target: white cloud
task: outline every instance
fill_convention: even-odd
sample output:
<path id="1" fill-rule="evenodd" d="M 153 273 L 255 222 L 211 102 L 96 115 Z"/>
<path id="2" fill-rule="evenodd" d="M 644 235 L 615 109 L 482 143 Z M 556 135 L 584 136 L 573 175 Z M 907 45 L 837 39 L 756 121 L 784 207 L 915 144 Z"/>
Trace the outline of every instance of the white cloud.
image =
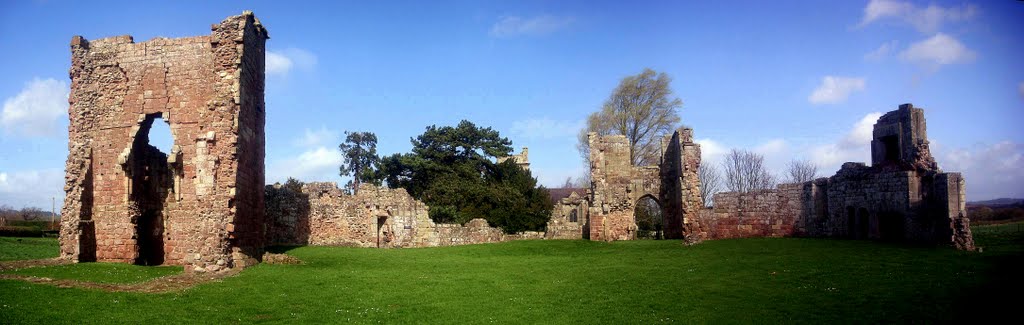
<path id="1" fill-rule="evenodd" d="M 302 152 L 295 156 L 287 156 L 282 159 L 273 159 L 268 162 L 266 170 L 266 183 L 283 182 L 290 177 L 308 182 L 313 181 L 331 181 L 340 182 L 342 178 L 339 174 L 339 168 L 343 162 L 342 152 L 336 147 L 339 142 L 339 134 L 322 126 L 319 130 L 305 129 L 302 135 L 292 140 L 293 148 Z"/>
<path id="2" fill-rule="evenodd" d="M 303 152 L 296 157 L 275 161 L 267 169 L 267 182 L 269 183 L 286 181 L 289 176 L 306 182 L 315 181 L 337 181 L 341 178 L 338 176 L 339 168 L 343 161 L 341 151 L 321 146 Z"/>
<path id="3" fill-rule="evenodd" d="M 835 170 L 844 162 L 870 162 L 870 142 L 872 138 L 873 126 L 882 115 L 880 112 L 874 112 L 866 115 L 860 120 L 854 124 L 850 130 L 841 138 L 832 143 L 825 144 L 816 146 L 810 149 L 810 153 L 811 161 L 817 165 L 821 170 L 827 174 Z"/>
<path id="4" fill-rule="evenodd" d="M 310 52 L 299 48 L 289 48 L 279 51 L 267 51 L 265 59 L 265 73 L 272 75 L 286 75 L 294 68 L 307 69 L 311 69 L 317 64 L 318 60 L 316 56 Z"/>
<path id="5" fill-rule="evenodd" d="M 1024 163 L 1024 144 L 1007 141 L 1003 141 L 990 146 L 981 144 L 971 148 L 957 148 L 947 151 L 940 147 L 932 146 L 943 170 L 949 172 L 961 172 L 965 178 L 968 200 L 983 200 L 1007 197 L 1014 198 L 1024 197 L 1024 169 L 1020 168 Z"/>
<path id="6" fill-rule="evenodd" d="M 573 121 L 557 121 L 544 117 L 517 121 L 513 122 L 511 133 L 517 137 L 529 139 L 548 139 L 564 137 L 575 138 L 578 134 L 585 124 L 583 120 Z"/>
<path id="7" fill-rule="evenodd" d="M 772 139 L 758 146 L 754 150 L 754 152 L 762 154 L 766 156 L 775 155 L 779 154 L 787 150 L 788 146 L 785 140 L 781 139 Z"/>
<path id="8" fill-rule="evenodd" d="M 974 4 L 966 4 L 961 6 L 943 7 L 931 4 L 926 7 L 919 7 L 909 2 L 892 0 L 871 0 L 864 9 L 864 14 L 858 26 L 862 27 L 877 21 L 894 20 L 911 25 L 921 32 L 928 33 L 937 31 L 944 23 L 966 21 L 972 19 L 977 15 L 978 9 Z"/>
<path id="9" fill-rule="evenodd" d="M 701 152 L 702 164 L 706 163 L 719 164 L 723 158 L 729 151 L 725 146 L 713 140 L 704 138 L 706 139 L 697 139 L 696 141 L 700 146 Z"/>
<path id="10" fill-rule="evenodd" d="M 56 198 L 56 209 L 59 211 L 63 203 L 64 195 L 64 173 L 62 169 L 46 169 L 42 170 L 32 170 L 0 172 L 0 204 L 10 205 L 15 208 L 32 207 L 37 207 L 47 211 L 51 208 L 52 200 Z"/>
<path id="11" fill-rule="evenodd" d="M 296 139 L 293 143 L 298 146 L 304 147 L 335 146 L 340 144 L 339 132 L 329 130 L 322 126 L 319 130 L 305 129 L 304 134 L 301 138 Z"/>
<path id="12" fill-rule="evenodd" d="M 822 82 L 807 99 L 811 104 L 835 104 L 845 101 L 852 92 L 864 90 L 866 82 L 865 78 L 844 77 L 832 76 L 826 76 L 822 78 Z"/>
<path id="13" fill-rule="evenodd" d="M 790 146 L 788 142 L 782 139 L 771 139 L 753 147 L 752 152 L 763 155 L 765 161 L 765 165 L 768 170 L 773 173 L 779 172 L 792 157 L 790 153 Z M 708 164 L 718 166 L 724 161 L 724 157 L 733 149 L 719 142 L 709 139 L 699 139 L 695 141 L 701 146 L 702 164 Z"/>
<path id="14" fill-rule="evenodd" d="M 942 33 L 938 33 L 932 37 L 912 44 L 905 50 L 899 53 L 900 58 L 906 61 L 913 62 L 934 67 L 948 64 L 972 62 L 975 58 L 976 54 L 954 38 Z"/>
<path id="15" fill-rule="evenodd" d="M 293 64 L 289 58 L 282 54 L 272 51 L 267 51 L 265 59 L 265 70 L 267 74 L 273 74 L 282 75 L 287 73 L 291 68 Z"/>
<path id="16" fill-rule="evenodd" d="M 66 82 L 49 79 L 40 79 L 36 78 L 27 83 L 20 93 L 15 96 L 5 100 L 2 112 L 0 112 L 0 125 L 8 132 L 18 133 L 29 136 L 52 135 L 56 129 L 56 121 L 67 114 L 69 88 Z"/>
<path id="17" fill-rule="evenodd" d="M 541 35 L 548 34 L 567 27 L 576 21 L 574 17 L 560 17 L 549 15 L 541 15 L 527 18 L 516 16 L 509 16 L 503 17 L 491 27 L 490 34 L 493 37 L 508 37 L 532 35 Z"/>
<path id="18" fill-rule="evenodd" d="M 876 49 L 872 51 L 865 54 L 864 59 L 868 61 L 879 61 L 884 59 L 890 55 L 896 49 L 898 45 L 898 41 L 892 40 L 893 41 L 886 42 L 881 45 Z"/>

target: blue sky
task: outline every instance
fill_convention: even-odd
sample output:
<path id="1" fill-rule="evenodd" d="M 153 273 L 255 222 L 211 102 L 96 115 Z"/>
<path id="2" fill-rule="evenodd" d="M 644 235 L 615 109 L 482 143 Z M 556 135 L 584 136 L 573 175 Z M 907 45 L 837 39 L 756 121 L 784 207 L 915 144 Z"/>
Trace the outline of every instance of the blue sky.
<path id="1" fill-rule="evenodd" d="M 463 119 L 494 128 L 512 140 L 515 147 L 529 146 L 533 172 L 544 185 L 553 186 L 585 172 L 575 149 L 575 136 L 587 114 L 597 110 L 621 78 L 649 67 L 674 77 L 672 88 L 683 102 L 682 123 L 694 127 L 707 163 L 716 163 L 730 147 L 763 153 L 776 174 L 792 159 L 808 159 L 820 165 L 820 176 L 830 176 L 844 161 L 869 161 L 870 126 L 879 115 L 909 101 L 925 109 L 933 152 L 943 170 L 964 172 L 970 200 L 1024 196 L 1024 132 L 1020 126 L 1024 112 L 1024 37 L 1024 3 L 1013 1 L 719 1 L 611 2 L 589 1 L 335 2 L 313 3 L 228 1 L 151 3 L 145 2 L 11 1 L 0 4 L 0 96 L 0 205 L 49 207 L 51 196 L 63 201 L 63 169 L 66 156 L 69 43 L 73 34 L 92 39 L 129 34 L 139 43 L 157 37 L 182 37 L 208 34 L 210 24 L 251 9 L 269 30 L 267 81 L 267 182 L 294 176 L 303 180 L 346 181 L 336 174 L 340 156 L 336 149 L 344 130 L 376 132 L 380 154 L 409 151 L 409 138 L 420 134 L 428 124 L 452 125 Z M 169 141 L 169 131 L 156 129 L 153 141 Z"/>

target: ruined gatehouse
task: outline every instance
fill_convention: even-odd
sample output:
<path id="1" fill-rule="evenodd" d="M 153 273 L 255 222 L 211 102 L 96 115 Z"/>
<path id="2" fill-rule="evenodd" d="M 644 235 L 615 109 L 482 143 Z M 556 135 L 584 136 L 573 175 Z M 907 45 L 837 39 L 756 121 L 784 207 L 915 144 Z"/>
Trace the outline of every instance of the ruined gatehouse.
<path id="1" fill-rule="evenodd" d="M 263 250 L 265 125 L 264 76 L 266 30 L 250 11 L 212 25 L 210 35 L 175 39 L 157 38 L 137 44 L 130 35 L 91 40 L 76 35 L 71 42 L 69 152 L 66 167 L 66 195 L 60 236 L 61 258 L 77 261 L 121 262 L 148 265 L 185 265 L 187 271 L 214 271 L 256 263 Z M 171 152 L 162 152 L 150 144 L 148 134 L 154 123 L 168 123 L 173 141 Z"/>
<path id="2" fill-rule="evenodd" d="M 645 197 L 655 199 L 662 211 L 666 238 L 682 239 L 698 225 L 688 222 L 695 218 L 702 207 L 699 180 L 696 173 L 701 161 L 700 146 L 693 141 L 693 129 L 686 128 L 662 139 L 661 144 L 661 158 L 659 164 L 654 166 L 632 166 L 629 140 L 623 135 L 599 136 L 595 133 L 589 133 L 591 187 L 588 200 L 588 213 L 586 223 L 583 227 L 583 236 L 592 240 L 603 240 L 607 241 L 635 239 L 637 227 L 634 214 L 637 203 Z"/>

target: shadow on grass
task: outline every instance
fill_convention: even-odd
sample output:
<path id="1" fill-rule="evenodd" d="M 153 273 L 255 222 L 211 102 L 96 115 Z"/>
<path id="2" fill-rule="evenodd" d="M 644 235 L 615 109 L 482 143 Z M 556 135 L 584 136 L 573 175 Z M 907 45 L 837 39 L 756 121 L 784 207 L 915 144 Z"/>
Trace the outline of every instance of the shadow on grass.
<path id="1" fill-rule="evenodd" d="M 279 254 L 284 254 L 292 250 L 303 247 L 306 247 L 306 245 L 276 245 L 270 246 L 265 248 L 266 252 L 270 253 Z"/>

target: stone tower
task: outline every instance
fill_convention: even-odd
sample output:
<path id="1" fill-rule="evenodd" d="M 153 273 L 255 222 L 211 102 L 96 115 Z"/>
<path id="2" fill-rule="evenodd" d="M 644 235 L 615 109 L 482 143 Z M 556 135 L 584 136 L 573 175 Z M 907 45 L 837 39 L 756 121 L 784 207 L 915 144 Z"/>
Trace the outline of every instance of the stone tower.
<path id="1" fill-rule="evenodd" d="M 264 77 L 266 30 L 249 10 L 213 25 L 211 35 L 176 39 L 158 38 L 136 44 L 130 36 L 119 36 L 89 41 L 79 35 L 71 39 L 69 152 L 66 167 L 66 195 L 60 235 L 61 257 L 75 261 L 98 261 L 158 265 L 186 265 L 186 271 L 214 271 L 256 263 L 263 250 L 265 125 Z M 173 145 L 167 153 L 149 144 L 149 131 L 158 118 L 169 124 Z"/>

